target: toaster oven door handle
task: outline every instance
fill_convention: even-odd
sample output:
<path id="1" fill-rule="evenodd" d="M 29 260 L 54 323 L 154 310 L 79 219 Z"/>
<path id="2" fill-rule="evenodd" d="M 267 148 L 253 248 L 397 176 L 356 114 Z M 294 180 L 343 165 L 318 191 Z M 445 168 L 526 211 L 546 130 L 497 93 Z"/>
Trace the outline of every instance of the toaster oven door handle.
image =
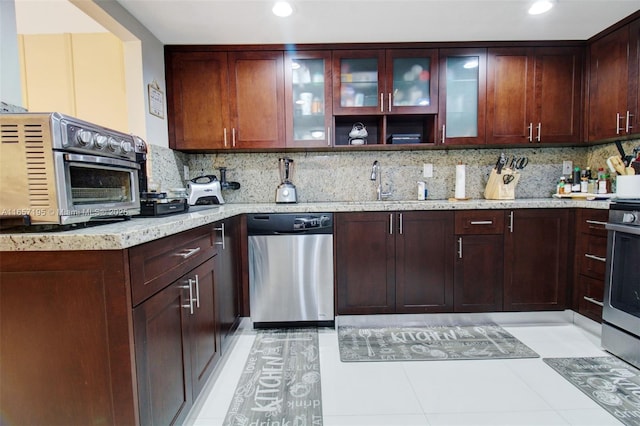
<path id="1" fill-rule="evenodd" d="M 105 165 L 117 166 L 132 169 L 140 169 L 140 165 L 138 163 L 130 161 L 107 157 L 103 157 L 90 155 L 75 154 L 69 153 L 65 153 L 64 156 L 65 161 L 70 162 L 77 162 L 98 164 Z"/>

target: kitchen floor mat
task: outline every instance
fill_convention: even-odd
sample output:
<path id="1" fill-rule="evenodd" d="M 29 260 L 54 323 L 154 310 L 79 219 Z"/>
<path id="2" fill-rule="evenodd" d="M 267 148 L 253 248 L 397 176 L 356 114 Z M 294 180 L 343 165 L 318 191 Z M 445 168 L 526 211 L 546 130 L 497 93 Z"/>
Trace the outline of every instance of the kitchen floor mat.
<path id="1" fill-rule="evenodd" d="M 495 323 L 471 326 L 466 325 L 452 326 L 425 326 L 366 328 L 347 326 L 338 326 L 340 358 L 342 362 L 372 361 L 408 361 L 494 359 L 505 358 L 535 358 L 540 356 Z"/>
<path id="2" fill-rule="evenodd" d="M 270 425 L 322 425 L 322 410 L 318 334 L 316 329 L 297 329 L 266 329 L 258 331 L 223 424 L 227 426 Z"/>
<path id="3" fill-rule="evenodd" d="M 543 361 L 624 424 L 628 426 L 640 426 L 640 370 L 612 356 L 602 357 L 566 358 L 543 358 Z"/>

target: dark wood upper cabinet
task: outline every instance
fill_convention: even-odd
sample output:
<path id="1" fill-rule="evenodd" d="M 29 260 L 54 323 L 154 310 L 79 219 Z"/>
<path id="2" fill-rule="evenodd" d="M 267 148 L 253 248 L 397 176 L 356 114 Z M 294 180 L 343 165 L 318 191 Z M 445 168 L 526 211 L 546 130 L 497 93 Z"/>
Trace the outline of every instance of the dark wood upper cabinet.
<path id="1" fill-rule="evenodd" d="M 589 78 L 587 99 L 586 104 L 588 141 L 595 141 L 604 139 L 624 137 L 640 133 L 640 19 L 635 19 L 629 23 L 593 41 L 588 47 L 588 56 Z"/>
<path id="2" fill-rule="evenodd" d="M 232 148 L 283 148 L 285 144 L 284 66 L 284 53 L 280 51 L 258 51 L 254 52 L 232 52 L 228 54 L 229 59 L 231 127 L 232 131 Z"/>
<path id="3" fill-rule="evenodd" d="M 582 55 L 579 47 L 517 48 L 489 48 L 488 53 L 487 112 L 487 144 L 560 143 L 578 142 L 580 138 Z"/>
<path id="4" fill-rule="evenodd" d="M 227 54 L 223 52 L 175 52 L 166 56 L 167 80 L 168 90 L 167 94 L 169 134 L 170 147 L 179 150 L 193 150 L 224 149 L 230 147 L 229 100 Z"/>
<path id="5" fill-rule="evenodd" d="M 167 50 L 166 57 L 167 84 L 169 89 L 167 94 L 170 148 L 191 151 L 256 148 L 280 148 L 285 146 L 284 63 L 284 53 L 280 51 L 260 51 L 236 52 Z"/>

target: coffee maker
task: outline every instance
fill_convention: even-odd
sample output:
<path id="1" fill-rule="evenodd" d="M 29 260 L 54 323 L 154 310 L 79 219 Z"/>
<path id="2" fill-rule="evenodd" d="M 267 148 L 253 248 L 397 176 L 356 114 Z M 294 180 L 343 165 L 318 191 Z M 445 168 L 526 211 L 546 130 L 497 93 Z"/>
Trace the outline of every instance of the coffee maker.
<path id="1" fill-rule="evenodd" d="M 297 199 L 296 188 L 291 181 L 293 174 L 293 169 L 294 165 L 292 159 L 285 157 L 279 159 L 279 173 L 281 182 L 277 188 L 276 193 L 276 203 L 296 203 Z"/>

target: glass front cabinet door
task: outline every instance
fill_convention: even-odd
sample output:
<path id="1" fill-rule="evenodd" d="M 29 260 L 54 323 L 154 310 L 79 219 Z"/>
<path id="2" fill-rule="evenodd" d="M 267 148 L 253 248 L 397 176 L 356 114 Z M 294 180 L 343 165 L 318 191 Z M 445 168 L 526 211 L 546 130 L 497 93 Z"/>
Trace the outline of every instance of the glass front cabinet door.
<path id="1" fill-rule="evenodd" d="M 438 117 L 439 123 L 438 133 L 440 143 L 446 145 L 485 144 L 485 129 L 486 53 L 486 49 L 449 49 L 440 51 L 440 105 Z"/>
<path id="2" fill-rule="evenodd" d="M 339 115 L 406 114 L 428 114 L 437 112 L 437 50 L 429 49 L 394 49 L 385 50 L 334 51 L 333 58 L 333 75 L 334 114 Z"/>
<path id="3" fill-rule="evenodd" d="M 332 145 L 331 136 L 332 108 L 330 100 L 331 80 L 331 52 L 324 52 L 307 51 L 303 52 L 288 52 L 285 61 L 285 94 L 287 115 L 289 122 L 287 126 L 287 147 L 326 147 Z"/>
<path id="4" fill-rule="evenodd" d="M 386 51 L 386 61 L 387 71 L 385 77 L 385 91 L 382 97 L 384 103 L 382 110 L 388 114 L 434 114 L 438 112 L 438 54 L 436 49 L 396 49 Z"/>

